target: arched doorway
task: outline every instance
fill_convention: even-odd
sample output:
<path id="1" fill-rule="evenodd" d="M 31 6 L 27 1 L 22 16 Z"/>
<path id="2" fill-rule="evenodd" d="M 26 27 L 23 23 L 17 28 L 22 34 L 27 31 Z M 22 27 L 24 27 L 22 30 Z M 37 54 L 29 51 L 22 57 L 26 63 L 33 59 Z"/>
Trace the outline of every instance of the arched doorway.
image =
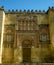
<path id="1" fill-rule="evenodd" d="M 32 41 L 27 39 L 23 41 L 22 44 L 23 57 L 23 62 L 31 62 L 31 51 Z"/>

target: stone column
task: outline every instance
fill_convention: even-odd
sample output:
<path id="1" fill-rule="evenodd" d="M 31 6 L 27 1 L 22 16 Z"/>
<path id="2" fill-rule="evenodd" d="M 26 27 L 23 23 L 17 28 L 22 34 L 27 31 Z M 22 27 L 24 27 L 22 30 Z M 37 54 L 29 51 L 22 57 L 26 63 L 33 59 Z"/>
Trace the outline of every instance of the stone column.
<path id="1" fill-rule="evenodd" d="M 3 39 L 4 27 L 5 15 L 4 8 L 2 6 L 0 9 L 0 63 L 2 63 L 2 49 Z"/>

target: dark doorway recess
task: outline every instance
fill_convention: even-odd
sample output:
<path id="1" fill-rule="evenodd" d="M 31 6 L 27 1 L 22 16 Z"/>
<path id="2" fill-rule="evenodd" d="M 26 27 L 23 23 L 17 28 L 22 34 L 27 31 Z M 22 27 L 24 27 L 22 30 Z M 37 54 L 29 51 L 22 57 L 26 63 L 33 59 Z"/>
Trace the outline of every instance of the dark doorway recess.
<path id="1" fill-rule="evenodd" d="M 32 41 L 27 39 L 23 41 L 22 44 L 23 57 L 23 62 L 31 62 L 31 51 Z"/>

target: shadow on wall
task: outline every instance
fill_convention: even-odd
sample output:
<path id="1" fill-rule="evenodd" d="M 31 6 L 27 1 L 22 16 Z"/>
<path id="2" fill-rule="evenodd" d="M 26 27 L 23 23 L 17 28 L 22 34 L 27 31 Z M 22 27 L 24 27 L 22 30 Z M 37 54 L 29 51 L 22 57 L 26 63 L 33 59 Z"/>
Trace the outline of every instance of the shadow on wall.
<path id="1" fill-rule="evenodd" d="M 49 63 L 54 63 L 54 51 L 53 53 L 54 49 L 53 51 L 51 49 L 48 54 L 45 55 L 43 60 L 42 61 L 42 62 Z"/>

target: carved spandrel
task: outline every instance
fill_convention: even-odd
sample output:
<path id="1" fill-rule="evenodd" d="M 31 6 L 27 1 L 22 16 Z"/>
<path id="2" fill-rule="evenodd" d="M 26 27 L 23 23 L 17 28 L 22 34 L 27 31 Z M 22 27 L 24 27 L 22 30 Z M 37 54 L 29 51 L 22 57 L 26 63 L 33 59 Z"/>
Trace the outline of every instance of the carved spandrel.
<path id="1" fill-rule="evenodd" d="M 28 40 L 24 40 L 22 43 L 22 47 L 31 47 L 32 45 L 32 41 Z"/>

